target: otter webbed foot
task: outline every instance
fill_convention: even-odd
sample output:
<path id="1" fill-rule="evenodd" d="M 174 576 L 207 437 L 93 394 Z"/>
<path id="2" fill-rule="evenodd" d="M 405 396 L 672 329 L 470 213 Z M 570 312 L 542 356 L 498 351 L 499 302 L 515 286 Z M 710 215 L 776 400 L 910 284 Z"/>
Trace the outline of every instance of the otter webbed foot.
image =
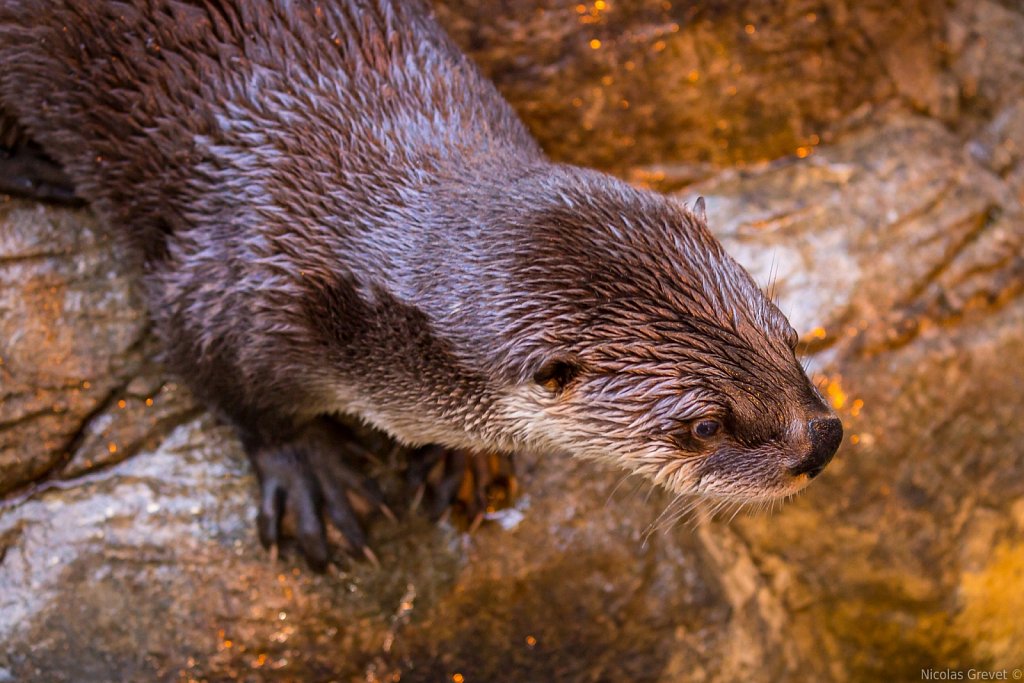
<path id="1" fill-rule="evenodd" d="M 341 428 L 317 423 L 305 429 L 298 437 L 287 442 L 255 445 L 247 448 L 259 479 L 261 498 L 257 522 L 260 540 L 264 547 L 275 551 L 293 539 L 310 566 L 317 571 L 324 571 L 330 559 L 327 521 L 339 531 L 349 553 L 377 564 L 377 559 L 368 546 L 362 520 L 377 513 L 393 518 L 375 482 L 346 465 L 345 461 L 362 450 L 351 435 Z"/>
<path id="2" fill-rule="evenodd" d="M 514 463 L 511 457 L 493 452 L 469 451 L 432 445 L 421 448 L 411 455 L 406 475 L 408 484 L 414 491 L 411 508 L 415 509 L 421 506 L 430 518 L 439 519 L 450 511 L 464 519 L 470 531 L 474 530 L 483 520 L 486 513 L 508 506 L 515 496 L 518 484 L 515 475 Z"/>

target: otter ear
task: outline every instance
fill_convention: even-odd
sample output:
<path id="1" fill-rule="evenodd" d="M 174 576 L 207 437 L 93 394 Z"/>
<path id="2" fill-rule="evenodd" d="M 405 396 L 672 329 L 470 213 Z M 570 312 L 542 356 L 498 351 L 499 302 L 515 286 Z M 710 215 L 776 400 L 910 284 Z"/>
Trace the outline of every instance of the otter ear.
<path id="1" fill-rule="evenodd" d="M 703 196 L 699 196 L 694 204 L 692 212 L 702 222 L 706 224 L 707 220 L 706 213 L 705 200 Z"/>
<path id="2" fill-rule="evenodd" d="M 533 381 L 553 394 L 559 394 L 579 375 L 580 367 L 576 357 L 569 355 L 557 355 L 546 359 L 533 376 Z"/>

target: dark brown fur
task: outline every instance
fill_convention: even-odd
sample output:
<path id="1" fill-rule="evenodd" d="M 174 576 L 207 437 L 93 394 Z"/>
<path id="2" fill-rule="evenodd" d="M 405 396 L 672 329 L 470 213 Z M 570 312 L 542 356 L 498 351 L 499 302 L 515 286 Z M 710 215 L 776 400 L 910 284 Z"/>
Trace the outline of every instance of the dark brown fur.
<path id="1" fill-rule="evenodd" d="M 809 458 L 823 466 L 838 444 L 836 422 L 794 358 L 795 332 L 712 236 L 699 215 L 665 197 L 634 189 L 609 176 L 548 161 L 505 101 L 449 39 L 420 1 L 344 0 L 335 3 L 136 0 L 129 2 L 0 0 L 0 102 L 67 172 L 101 216 L 132 233 L 147 256 L 150 305 L 169 362 L 207 402 L 235 421 L 251 453 L 289 439 L 321 414 L 353 413 L 407 442 L 506 450 L 555 450 L 609 460 L 677 490 L 750 500 L 784 495 L 803 484 Z M 703 419 L 717 419 L 724 427 L 713 439 L 694 439 L 692 426 Z M 824 438 L 812 426 L 830 423 Z"/>

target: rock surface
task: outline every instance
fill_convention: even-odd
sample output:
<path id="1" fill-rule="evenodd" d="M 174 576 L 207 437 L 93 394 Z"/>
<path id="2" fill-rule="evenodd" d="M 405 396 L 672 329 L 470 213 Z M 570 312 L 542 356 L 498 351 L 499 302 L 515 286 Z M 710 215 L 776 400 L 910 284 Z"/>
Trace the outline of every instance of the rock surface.
<path id="1" fill-rule="evenodd" d="M 588 463 L 549 459 L 519 463 L 524 494 L 514 509 L 471 535 L 414 517 L 372 527 L 381 569 L 362 563 L 311 576 L 294 557 L 272 562 L 255 541 L 254 481 L 235 440 L 162 371 L 146 327 L 135 260 L 116 240 L 117 228 L 99 225 L 89 213 L 8 200 L 0 206 L 0 495 L 0 680 L 640 681 L 921 680 L 921 670 L 1024 668 L 1024 476 L 1024 296 L 1024 9 L 1011 1 L 882 3 L 841 0 L 726 1 L 701 4 L 613 0 L 580 4 L 454 0 L 438 7 L 443 20 L 515 104 L 555 158 L 604 167 L 687 199 L 704 194 L 712 224 L 727 245 L 777 297 L 802 334 L 807 361 L 846 423 L 847 439 L 835 463 L 803 494 L 767 514 L 696 512 L 673 526 L 657 522 L 669 498 Z"/>

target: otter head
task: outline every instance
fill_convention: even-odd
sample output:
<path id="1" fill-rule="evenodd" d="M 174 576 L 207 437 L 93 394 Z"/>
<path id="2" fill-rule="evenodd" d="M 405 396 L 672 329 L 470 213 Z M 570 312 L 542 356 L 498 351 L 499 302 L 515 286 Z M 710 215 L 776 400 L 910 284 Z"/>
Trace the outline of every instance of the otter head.
<path id="1" fill-rule="evenodd" d="M 798 491 L 823 470 L 838 448 L 843 432 L 841 423 L 806 376 L 795 354 L 798 336 L 788 321 L 706 228 L 702 201 L 693 210 L 662 196 L 638 190 L 603 175 L 571 168 L 552 172 L 530 191 L 545 196 L 547 202 L 518 227 L 512 276 L 519 291 L 525 285 L 529 295 L 510 308 L 506 323 L 515 333 L 500 358 L 516 370 L 503 406 L 520 439 L 542 449 L 558 449 L 615 463 L 676 491 L 744 502 L 772 499 Z"/>

